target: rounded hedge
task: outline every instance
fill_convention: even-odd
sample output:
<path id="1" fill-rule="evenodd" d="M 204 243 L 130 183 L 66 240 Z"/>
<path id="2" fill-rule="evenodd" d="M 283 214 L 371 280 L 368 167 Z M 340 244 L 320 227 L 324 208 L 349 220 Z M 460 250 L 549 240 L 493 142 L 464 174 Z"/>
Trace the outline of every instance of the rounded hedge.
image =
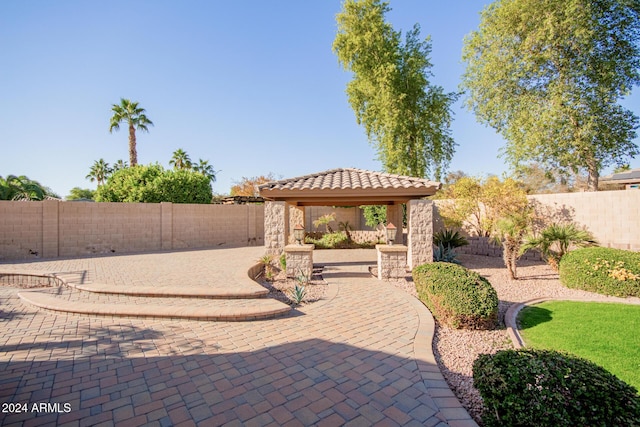
<path id="1" fill-rule="evenodd" d="M 482 416 L 483 425 L 490 426 L 516 425 L 523 426 L 640 426 L 640 399 L 635 388 L 625 383 L 601 367 L 589 361 L 567 354 L 554 351 L 522 349 L 500 351 L 493 355 L 482 354 L 476 359 L 473 366 L 474 384 L 483 398 L 485 410 Z"/>
<path id="2" fill-rule="evenodd" d="M 437 262 L 422 265 L 414 269 L 413 276 L 419 298 L 430 310 L 436 319 L 441 323 L 457 329 L 491 329 L 495 327 L 498 317 L 498 299 L 496 291 L 487 280 L 478 274 L 459 265 L 449 263 Z"/>
<path id="3" fill-rule="evenodd" d="M 559 270 L 561 283 L 567 287 L 621 297 L 635 296 L 640 297 L 640 253 L 610 248 L 594 247 L 574 250 L 565 255 L 561 260 Z"/>

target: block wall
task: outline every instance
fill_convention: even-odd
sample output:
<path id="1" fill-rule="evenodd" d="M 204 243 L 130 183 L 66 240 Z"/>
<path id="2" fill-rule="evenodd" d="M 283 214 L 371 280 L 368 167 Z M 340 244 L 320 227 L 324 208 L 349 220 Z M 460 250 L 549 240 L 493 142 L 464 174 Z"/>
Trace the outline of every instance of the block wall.
<path id="1" fill-rule="evenodd" d="M 7 259 L 26 259 L 35 257 L 41 255 L 43 250 L 42 233 L 43 224 L 42 222 L 43 202 L 0 201 L 0 260 Z"/>
<path id="2" fill-rule="evenodd" d="M 611 191 L 536 195 L 528 197 L 535 207 L 537 215 L 549 221 L 556 221 L 569 220 L 585 226 L 591 231 L 602 246 L 631 250 L 640 251 L 640 191 Z"/>
<path id="3" fill-rule="evenodd" d="M 127 203 L 60 202 L 56 201 L 28 202 L 0 201 L 0 261 L 78 256 L 117 253 L 131 253 L 164 250 L 215 247 L 221 245 L 264 245 L 264 207 L 259 205 L 196 205 L 163 203 L 159 204 Z"/>
<path id="4" fill-rule="evenodd" d="M 630 250 L 640 251 L 640 191 L 607 191 L 532 195 L 528 197 L 535 210 L 535 227 L 539 229 L 552 222 L 574 222 L 584 227 L 594 234 L 601 246 Z M 434 231 L 439 231 L 445 226 L 437 209 L 435 209 L 433 223 Z M 449 201 L 437 200 L 434 205 L 440 205 Z"/>

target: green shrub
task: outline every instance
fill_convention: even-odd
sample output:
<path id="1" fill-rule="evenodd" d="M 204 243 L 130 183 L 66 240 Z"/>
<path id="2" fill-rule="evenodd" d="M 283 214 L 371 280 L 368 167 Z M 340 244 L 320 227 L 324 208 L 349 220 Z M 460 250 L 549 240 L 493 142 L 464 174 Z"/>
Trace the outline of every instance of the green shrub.
<path id="1" fill-rule="evenodd" d="M 640 253 L 610 248 L 595 247 L 579 249 L 570 252 L 563 257 L 560 263 L 560 279 L 563 285 L 573 288 L 621 297 L 633 296 L 640 297 Z"/>
<path id="2" fill-rule="evenodd" d="M 349 242 L 347 237 L 344 232 L 333 232 L 331 233 L 326 233 L 318 239 L 307 237 L 305 240 L 306 243 L 311 243 L 315 245 L 317 249 L 330 249 L 345 248 L 349 247 Z"/>
<path id="3" fill-rule="evenodd" d="M 456 264 L 437 262 L 422 265 L 414 269 L 413 276 L 419 298 L 427 306 L 438 321 L 444 324 L 455 328 L 476 329 L 490 329 L 496 326 L 498 311 L 498 299 L 496 291 L 487 280 L 476 273 Z"/>
<path id="4" fill-rule="evenodd" d="M 109 177 L 108 182 L 97 188 L 95 200 L 101 202 L 129 202 L 152 203 L 166 202 L 181 203 L 211 203 L 212 197 L 212 192 L 209 178 L 202 174 L 191 170 L 165 170 L 160 164 L 146 166 L 140 165 L 119 170 Z"/>
<path id="5" fill-rule="evenodd" d="M 484 401 L 483 425 L 488 426 L 518 425 L 522 426 L 640 426 L 640 399 L 633 388 L 592 362 L 559 352 L 542 350 L 523 349 L 500 351 L 493 355 L 480 355 L 473 364 L 474 385 L 479 391 Z"/>

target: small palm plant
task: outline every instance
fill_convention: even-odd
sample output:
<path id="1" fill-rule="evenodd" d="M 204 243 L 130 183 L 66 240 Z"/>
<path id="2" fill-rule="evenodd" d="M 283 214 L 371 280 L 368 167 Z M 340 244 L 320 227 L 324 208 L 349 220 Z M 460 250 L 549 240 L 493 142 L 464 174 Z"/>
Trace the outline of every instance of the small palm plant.
<path id="1" fill-rule="evenodd" d="M 578 247 L 596 246 L 598 244 L 594 237 L 589 231 L 579 228 L 573 223 L 564 224 L 554 223 L 542 230 L 539 236 L 528 236 L 520 248 L 520 253 L 523 253 L 530 249 L 535 249 L 539 250 L 550 266 L 557 271 L 559 267 L 559 263 L 563 256 L 573 247 L 580 248 Z"/>
<path id="2" fill-rule="evenodd" d="M 273 266 L 274 256 L 270 254 L 266 254 L 259 258 L 258 262 L 264 267 L 264 271 L 266 280 L 269 281 L 273 280 L 274 275 Z"/>
<path id="3" fill-rule="evenodd" d="M 494 240 L 503 246 L 503 259 L 511 279 L 517 279 L 516 268 L 517 270 L 517 260 L 523 252 L 518 251 L 521 247 L 530 224 L 531 218 L 530 210 L 525 210 L 516 214 L 512 214 L 498 220 L 495 227 L 494 236 Z"/>
<path id="4" fill-rule="evenodd" d="M 318 229 L 321 225 L 325 225 L 327 234 L 328 233 L 333 233 L 333 229 L 331 228 L 329 224 L 334 221 L 335 221 L 336 218 L 335 213 L 330 213 L 332 214 L 328 214 L 324 215 L 313 221 L 313 225 Z"/>

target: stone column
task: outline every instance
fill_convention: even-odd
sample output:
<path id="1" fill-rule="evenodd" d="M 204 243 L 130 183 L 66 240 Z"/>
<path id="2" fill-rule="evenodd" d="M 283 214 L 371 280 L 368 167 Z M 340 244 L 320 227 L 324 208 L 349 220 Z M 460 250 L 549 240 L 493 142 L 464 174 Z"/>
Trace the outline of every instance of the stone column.
<path id="1" fill-rule="evenodd" d="M 286 269 L 287 277 L 291 277 L 295 278 L 301 275 L 303 275 L 310 280 L 313 272 L 313 254 L 314 244 L 305 244 L 301 245 L 295 244 L 287 245 L 284 249 L 286 256 Z"/>
<path id="2" fill-rule="evenodd" d="M 405 277 L 407 264 L 407 254 L 408 248 L 404 245 L 376 245 L 377 255 L 378 280 Z"/>
<path id="3" fill-rule="evenodd" d="M 286 216 L 285 202 L 266 201 L 265 205 L 264 228 L 264 243 L 267 254 L 279 256 L 285 248 Z"/>
<path id="4" fill-rule="evenodd" d="M 432 220 L 433 218 L 433 204 L 431 200 L 411 200 L 408 204 L 408 260 L 409 268 L 412 269 L 422 264 L 433 261 L 433 250 L 432 246 L 433 226 Z"/>
<path id="5" fill-rule="evenodd" d="M 387 223 L 391 223 L 397 227 L 396 236 L 394 240 L 394 244 L 403 244 L 402 238 L 403 236 L 403 223 L 402 204 L 395 204 L 393 205 L 387 205 Z M 385 238 L 386 240 L 386 233 Z"/>
<path id="6" fill-rule="evenodd" d="M 294 235 L 294 228 L 298 223 L 306 229 L 305 222 L 305 209 L 303 206 L 299 206 L 287 203 L 289 216 L 288 223 L 287 243 L 292 244 L 296 243 Z"/>

